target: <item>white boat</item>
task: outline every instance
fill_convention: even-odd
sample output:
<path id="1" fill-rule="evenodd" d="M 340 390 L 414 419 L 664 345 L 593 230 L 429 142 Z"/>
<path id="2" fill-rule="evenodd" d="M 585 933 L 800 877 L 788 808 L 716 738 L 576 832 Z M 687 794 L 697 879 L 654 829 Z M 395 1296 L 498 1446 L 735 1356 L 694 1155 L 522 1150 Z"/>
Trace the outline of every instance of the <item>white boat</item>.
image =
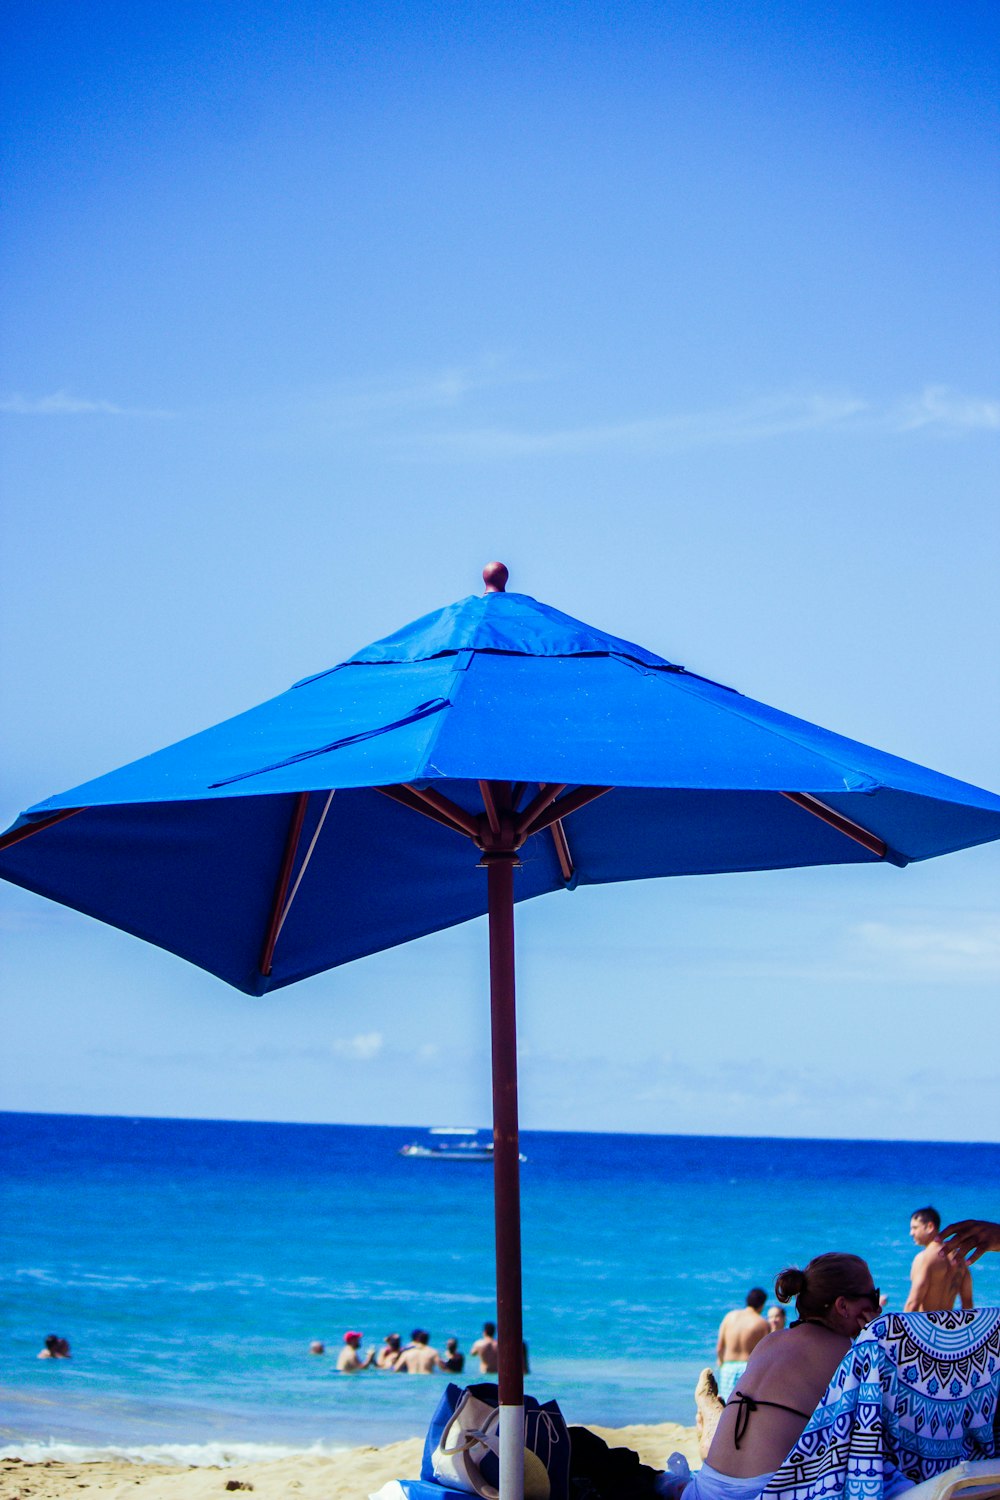
<path id="1" fill-rule="evenodd" d="M 474 1127 L 441 1126 L 432 1128 L 428 1131 L 429 1141 L 404 1144 L 398 1153 L 404 1157 L 456 1161 L 492 1161 L 494 1149 L 493 1140 L 484 1132 Z M 519 1159 L 523 1163 L 527 1159 L 521 1153 Z"/>

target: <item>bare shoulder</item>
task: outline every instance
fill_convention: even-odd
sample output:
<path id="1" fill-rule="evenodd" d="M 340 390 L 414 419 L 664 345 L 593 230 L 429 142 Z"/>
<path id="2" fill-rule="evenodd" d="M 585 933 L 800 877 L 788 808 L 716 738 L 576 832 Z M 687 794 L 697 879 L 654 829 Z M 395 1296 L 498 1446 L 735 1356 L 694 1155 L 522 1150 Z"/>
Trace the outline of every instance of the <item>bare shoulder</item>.
<path id="1" fill-rule="evenodd" d="M 801 1342 L 801 1336 L 797 1329 L 793 1338 L 793 1329 L 785 1329 L 769 1331 L 755 1351 L 755 1359 L 759 1362 L 776 1358 L 783 1358 L 787 1351 L 793 1344 L 797 1347 Z"/>

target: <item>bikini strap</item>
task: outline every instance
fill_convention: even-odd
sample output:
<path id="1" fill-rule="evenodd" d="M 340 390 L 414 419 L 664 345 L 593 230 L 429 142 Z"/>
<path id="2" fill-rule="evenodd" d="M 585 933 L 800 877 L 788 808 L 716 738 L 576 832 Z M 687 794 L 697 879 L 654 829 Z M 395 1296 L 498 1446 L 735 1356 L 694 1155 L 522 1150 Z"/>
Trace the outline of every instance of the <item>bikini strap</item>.
<path id="1" fill-rule="evenodd" d="M 750 1415 L 761 1407 L 768 1407 L 781 1410 L 808 1419 L 812 1415 L 781 1403 L 753 1398 L 736 1389 L 726 1404 L 734 1404 L 738 1407 L 734 1435 L 734 1447 L 738 1450 L 747 1428 Z"/>
<path id="2" fill-rule="evenodd" d="M 729 1401 L 737 1405 L 736 1422 L 734 1436 L 734 1448 L 739 1449 L 741 1441 L 746 1431 L 751 1413 L 757 1410 L 757 1402 L 752 1398 L 740 1392 L 736 1391 Z"/>

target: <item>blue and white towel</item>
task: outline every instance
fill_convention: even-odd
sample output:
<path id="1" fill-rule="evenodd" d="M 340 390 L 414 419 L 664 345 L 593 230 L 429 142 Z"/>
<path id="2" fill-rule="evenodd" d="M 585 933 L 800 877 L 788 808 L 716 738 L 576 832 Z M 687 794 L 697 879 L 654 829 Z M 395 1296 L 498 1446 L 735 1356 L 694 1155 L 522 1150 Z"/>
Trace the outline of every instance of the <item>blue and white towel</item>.
<path id="1" fill-rule="evenodd" d="M 859 1336 L 838 1369 L 797 1444 L 763 1492 L 761 1500 L 883 1500 L 966 1459 L 986 1459 L 1000 1454 L 1000 1307 L 966 1311 L 886 1315 L 869 1325 Z"/>

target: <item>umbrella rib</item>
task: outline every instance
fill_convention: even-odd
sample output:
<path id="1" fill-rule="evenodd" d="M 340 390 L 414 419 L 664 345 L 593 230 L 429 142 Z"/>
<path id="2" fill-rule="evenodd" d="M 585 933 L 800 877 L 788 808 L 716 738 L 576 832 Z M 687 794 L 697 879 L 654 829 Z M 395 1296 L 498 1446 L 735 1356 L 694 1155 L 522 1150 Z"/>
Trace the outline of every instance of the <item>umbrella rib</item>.
<path id="1" fill-rule="evenodd" d="M 283 909 L 309 797 L 308 791 L 297 794 L 286 839 L 282 862 L 273 898 L 267 929 L 259 963 L 259 973 L 267 978 L 271 972 L 274 948 L 283 918 Z"/>
<path id="2" fill-rule="evenodd" d="M 292 888 L 285 902 L 278 921 L 274 937 L 275 942 L 280 935 L 305 873 L 311 859 L 325 822 L 333 799 L 335 789 L 330 789 L 320 816 Z"/>
<path id="3" fill-rule="evenodd" d="M 810 794 L 783 791 L 782 795 L 795 804 L 862 846 L 882 860 L 887 857 L 888 847 L 886 842 L 860 825 L 825 804 Z"/>
<path id="4" fill-rule="evenodd" d="M 466 836 L 471 836 L 468 829 L 447 812 L 432 805 L 423 798 L 410 786 L 404 784 L 393 786 L 378 786 L 373 789 L 390 799 L 411 810 L 419 813 L 453 832 Z M 447 808 L 453 806 L 445 799 L 440 797 L 439 802 L 445 803 Z"/>
<path id="5" fill-rule="evenodd" d="M 0 851 L 5 850 L 42 831 L 87 810 L 81 806 L 57 811 L 33 822 L 13 829 L 0 837 Z"/>
<path id="6" fill-rule="evenodd" d="M 479 786 L 487 818 L 491 832 L 494 838 L 498 838 L 501 830 L 500 818 L 492 785 L 488 780 L 479 780 Z"/>
<path id="7" fill-rule="evenodd" d="M 518 824 L 518 836 L 527 837 L 551 825 L 612 790 L 610 786 L 579 786 L 573 791 L 545 808 L 532 818 L 528 818 L 533 804 L 528 808 Z"/>
<path id="8" fill-rule="evenodd" d="M 549 826 L 552 836 L 564 881 L 568 882 L 572 879 L 575 872 L 571 853 L 561 819 L 558 819 Z"/>
<path id="9" fill-rule="evenodd" d="M 517 831 L 519 836 L 526 836 L 535 820 L 565 789 L 566 784 L 548 784 L 540 783 L 538 793 L 531 801 L 519 817 L 517 823 Z"/>
<path id="10" fill-rule="evenodd" d="M 478 839 L 480 831 L 477 818 L 449 799 L 429 788 L 421 789 L 406 783 L 405 790 L 409 792 L 428 808 L 438 812 L 449 819 L 453 826 L 473 839 Z"/>

